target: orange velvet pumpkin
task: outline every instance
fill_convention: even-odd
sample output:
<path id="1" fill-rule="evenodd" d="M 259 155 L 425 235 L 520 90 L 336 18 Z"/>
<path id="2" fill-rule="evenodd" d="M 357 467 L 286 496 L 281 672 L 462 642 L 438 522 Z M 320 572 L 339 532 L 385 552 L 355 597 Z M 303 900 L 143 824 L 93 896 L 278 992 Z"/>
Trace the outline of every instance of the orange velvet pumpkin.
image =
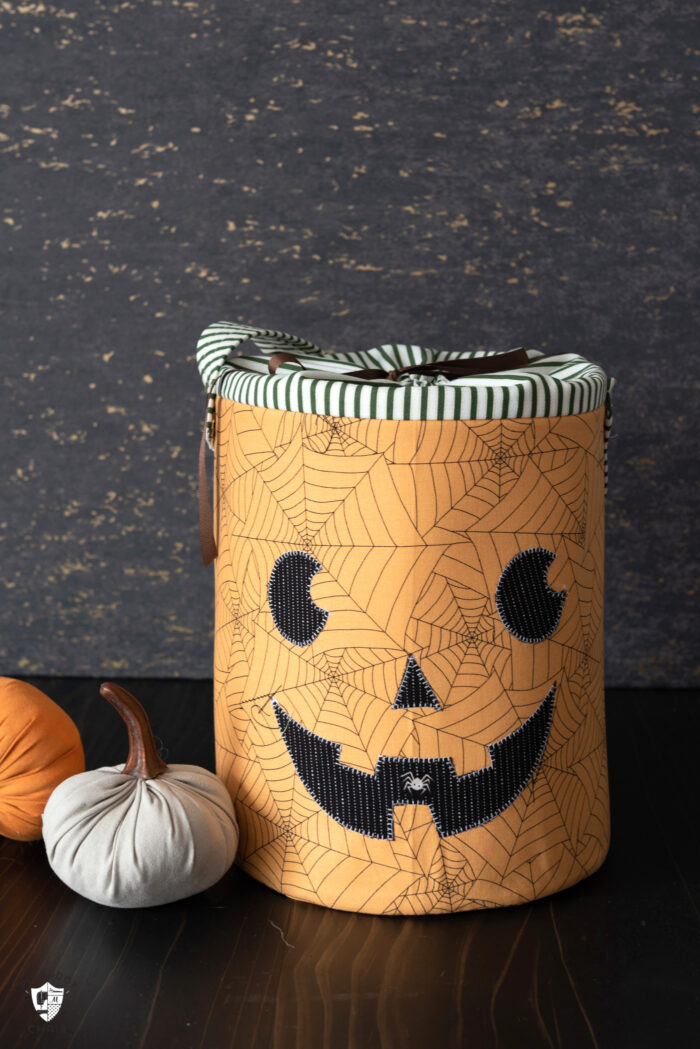
<path id="1" fill-rule="evenodd" d="M 13 839 L 25 841 L 40 839 L 42 835 L 41 815 L 49 796 L 57 785 L 68 777 L 85 770 L 84 753 L 78 729 L 67 713 L 39 689 L 23 681 L 0 676 L 0 834 Z"/>

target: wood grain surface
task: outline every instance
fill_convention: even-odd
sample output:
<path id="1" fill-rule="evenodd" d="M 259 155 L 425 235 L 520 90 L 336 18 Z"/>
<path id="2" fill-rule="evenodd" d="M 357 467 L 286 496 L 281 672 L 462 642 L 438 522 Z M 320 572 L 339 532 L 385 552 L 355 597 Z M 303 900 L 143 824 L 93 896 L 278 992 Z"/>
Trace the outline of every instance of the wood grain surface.
<path id="1" fill-rule="evenodd" d="M 601 871 L 568 891 L 530 905 L 487 912 L 423 918 L 366 917 L 291 901 L 257 883 L 235 868 L 208 892 L 163 907 L 126 911 L 99 906 L 72 893 L 49 869 L 42 842 L 21 843 L 0 838 L 0 1045 L 5 1049 L 51 1046 L 55 1049 L 220 1049 L 231 1046 L 279 1049 L 371 1049 L 539 1047 L 647 1047 L 696 1045 L 700 1020 L 700 952 L 696 820 L 686 812 L 694 792 L 698 722 L 697 693 L 613 691 L 607 698 L 613 830 L 611 852 Z M 146 706 L 163 759 L 213 767 L 212 682 L 122 681 Z M 88 768 L 123 760 L 127 731 L 99 692 L 98 679 L 30 679 L 71 713 L 83 735 Z M 34 1013 L 29 990 L 47 981 L 66 990 L 62 1010 L 48 1025 Z"/>

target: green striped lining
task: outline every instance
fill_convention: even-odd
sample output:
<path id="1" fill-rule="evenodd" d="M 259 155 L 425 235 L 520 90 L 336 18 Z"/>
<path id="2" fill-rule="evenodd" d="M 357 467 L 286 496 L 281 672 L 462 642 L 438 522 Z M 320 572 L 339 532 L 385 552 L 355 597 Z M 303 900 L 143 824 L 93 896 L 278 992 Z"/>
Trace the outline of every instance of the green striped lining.
<path id="1" fill-rule="evenodd" d="M 579 414 L 607 404 L 606 438 L 611 419 L 610 394 L 614 380 L 608 378 L 600 366 L 572 353 L 549 356 L 528 348 L 528 365 L 512 371 L 449 379 L 442 376 L 402 375 L 397 381 L 357 379 L 343 373 L 361 368 L 398 368 L 408 365 L 466 357 L 490 356 L 497 352 L 439 351 L 411 344 L 393 343 L 353 352 L 327 354 L 311 342 L 283 332 L 229 322 L 218 322 L 206 327 L 198 341 L 196 357 L 203 383 L 208 391 L 239 403 L 340 417 L 389 419 L 473 419 L 524 418 Z M 281 350 L 293 354 L 304 368 L 291 362 L 281 365 L 273 376 L 268 372 L 268 356 Z M 253 340 L 234 358 L 231 353 L 249 340 Z"/>

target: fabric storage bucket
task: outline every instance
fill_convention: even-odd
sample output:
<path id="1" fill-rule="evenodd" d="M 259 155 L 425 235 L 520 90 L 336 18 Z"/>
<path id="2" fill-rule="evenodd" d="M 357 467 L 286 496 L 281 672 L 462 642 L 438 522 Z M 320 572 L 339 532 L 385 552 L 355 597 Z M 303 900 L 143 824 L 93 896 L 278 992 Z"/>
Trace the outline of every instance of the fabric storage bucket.
<path id="1" fill-rule="evenodd" d="M 603 569 L 606 454 L 612 380 L 597 365 L 571 353 L 549 356 L 528 348 L 492 354 L 437 351 L 413 345 L 387 344 L 363 351 L 329 354 L 299 337 L 222 321 L 202 332 L 196 353 L 208 397 L 207 434 L 214 456 L 213 522 L 206 489 L 205 442 L 199 458 L 204 563 L 215 560 L 214 698 L 217 771 L 231 792 L 240 826 L 239 865 L 257 879 L 292 898 L 346 910 L 388 915 L 441 913 L 522 903 L 567 887 L 599 868 L 609 847 L 609 817 L 603 689 Z"/>

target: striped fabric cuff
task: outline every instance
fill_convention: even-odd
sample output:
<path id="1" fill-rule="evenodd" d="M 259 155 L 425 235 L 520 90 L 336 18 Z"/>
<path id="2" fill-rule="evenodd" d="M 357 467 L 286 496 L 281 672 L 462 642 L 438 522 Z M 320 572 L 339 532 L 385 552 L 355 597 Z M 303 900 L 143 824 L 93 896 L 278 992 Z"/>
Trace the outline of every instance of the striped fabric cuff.
<path id="1" fill-rule="evenodd" d="M 196 355 L 204 386 L 212 393 L 244 404 L 339 417 L 410 420 L 526 418 L 578 414 L 606 405 L 609 419 L 611 382 L 600 366 L 572 352 L 548 356 L 534 349 L 527 349 L 528 365 L 511 371 L 454 378 L 405 374 L 397 380 L 352 378 L 343 373 L 361 368 L 389 369 L 430 362 L 492 355 L 497 352 L 440 351 L 409 344 L 394 343 L 346 353 L 325 353 L 311 342 L 283 332 L 220 321 L 207 327 L 199 338 Z M 268 371 L 268 357 L 279 350 L 294 354 L 302 367 L 292 362 L 280 365 L 273 376 Z"/>

